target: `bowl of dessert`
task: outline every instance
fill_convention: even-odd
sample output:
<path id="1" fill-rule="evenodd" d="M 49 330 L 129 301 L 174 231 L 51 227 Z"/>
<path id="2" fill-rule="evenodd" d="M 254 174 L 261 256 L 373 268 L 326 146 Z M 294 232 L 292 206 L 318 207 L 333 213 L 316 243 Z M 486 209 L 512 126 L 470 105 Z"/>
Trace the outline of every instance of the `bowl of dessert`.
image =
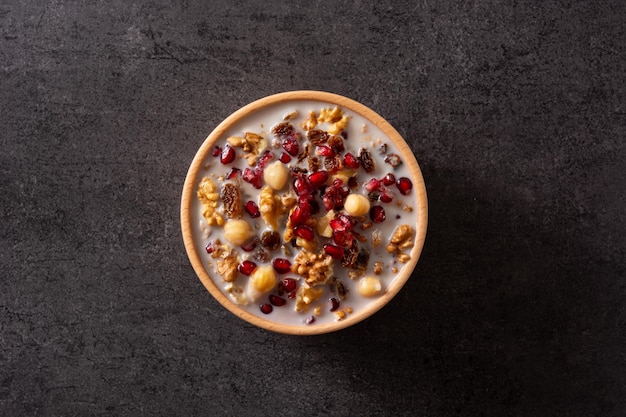
<path id="1" fill-rule="evenodd" d="M 396 130 L 382 117 L 364 105 L 343 96 L 319 91 L 292 91 L 262 98 L 236 111 L 217 126 L 201 145 L 188 170 L 181 199 L 181 228 L 187 255 L 199 279 L 213 297 L 228 310 L 249 323 L 274 332 L 298 335 L 322 334 L 342 329 L 360 322 L 378 311 L 398 293 L 413 273 L 423 247 L 427 225 L 427 199 L 423 177 L 412 150 Z"/>

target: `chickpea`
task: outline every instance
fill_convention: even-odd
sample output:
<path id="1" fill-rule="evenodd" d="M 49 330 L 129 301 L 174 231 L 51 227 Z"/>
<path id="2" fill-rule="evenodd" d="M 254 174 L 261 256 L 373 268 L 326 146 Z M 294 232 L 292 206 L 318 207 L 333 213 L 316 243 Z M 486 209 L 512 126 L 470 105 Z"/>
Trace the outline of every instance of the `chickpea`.
<path id="1" fill-rule="evenodd" d="M 382 288 L 381 282 L 378 278 L 371 276 L 367 276 L 362 278 L 359 282 L 357 287 L 359 294 L 365 297 L 372 297 L 377 295 L 381 292 Z"/>
<path id="2" fill-rule="evenodd" d="M 237 220 L 231 219 L 226 222 L 224 226 L 224 238 L 234 245 L 240 246 L 254 236 L 254 231 L 248 222 L 244 220 Z"/>
<path id="3" fill-rule="evenodd" d="M 355 217 L 362 216 L 368 213 L 370 209 L 370 204 L 369 200 L 365 195 L 359 194 L 349 194 L 346 199 L 344 203 L 344 208 L 346 212 L 350 215 Z"/>
<path id="4" fill-rule="evenodd" d="M 264 173 L 264 179 L 266 184 L 275 190 L 281 190 L 286 184 L 288 180 L 288 171 L 284 164 L 280 161 L 276 161 L 265 168 Z"/>

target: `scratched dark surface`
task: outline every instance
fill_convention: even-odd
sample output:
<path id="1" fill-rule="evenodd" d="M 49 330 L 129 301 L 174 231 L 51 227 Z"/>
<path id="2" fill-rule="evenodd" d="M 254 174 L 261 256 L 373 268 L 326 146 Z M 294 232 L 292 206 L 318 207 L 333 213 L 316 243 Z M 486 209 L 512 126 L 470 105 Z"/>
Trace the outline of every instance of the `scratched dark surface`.
<path id="1" fill-rule="evenodd" d="M 453 1 L 215 2 L 123 1 L 101 2 L 0 1 L 0 416 L 178 415 L 621 416 L 626 414 L 626 7 L 624 1 L 462 2 Z M 220 307 L 201 286 L 185 255 L 179 228 L 179 199 L 188 164 L 207 133 L 236 108 L 269 94 L 294 89 L 323 89 L 359 100 L 387 118 L 409 142 L 422 166 L 429 194 L 430 222 L 426 246 L 415 274 L 395 300 L 371 319 L 337 334 L 304 338 L 276 335 L 247 325 Z"/>

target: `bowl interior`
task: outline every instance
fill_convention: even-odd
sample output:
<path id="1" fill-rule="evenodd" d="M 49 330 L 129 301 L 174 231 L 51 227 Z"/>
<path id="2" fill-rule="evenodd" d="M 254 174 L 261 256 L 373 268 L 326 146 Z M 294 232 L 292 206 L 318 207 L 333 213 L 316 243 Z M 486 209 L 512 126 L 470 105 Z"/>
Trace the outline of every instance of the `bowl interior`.
<path id="1" fill-rule="evenodd" d="M 315 91 L 295 91 L 273 95 L 256 101 L 238 110 L 218 125 L 203 143 L 192 161 L 184 184 L 181 202 L 181 224 L 183 239 L 187 253 L 194 270 L 205 287 L 217 301 L 234 314 L 246 321 L 259 327 L 275 332 L 298 335 L 320 334 L 338 330 L 355 324 L 372 315 L 390 301 L 400 290 L 411 275 L 422 251 L 427 227 L 427 200 L 424 182 L 420 169 L 411 149 L 400 135 L 391 125 L 375 112 L 363 105 L 345 97 L 330 93 Z M 292 105 L 314 102 L 321 107 L 337 106 L 352 114 L 359 115 L 380 130 L 399 152 L 410 173 L 415 199 L 416 220 L 414 244 L 410 251 L 410 259 L 402 268 L 388 286 L 383 294 L 372 300 L 363 308 L 349 315 L 344 320 L 314 325 L 296 325 L 277 322 L 272 320 L 271 316 L 263 317 L 253 314 L 234 302 L 222 292 L 210 275 L 213 273 L 202 260 L 206 255 L 205 248 L 198 244 L 199 227 L 195 220 L 198 208 L 196 190 L 199 179 L 206 172 L 205 164 L 216 142 L 223 139 L 226 134 L 243 123 L 247 123 L 251 120 L 264 120 L 277 109 L 288 108 Z"/>

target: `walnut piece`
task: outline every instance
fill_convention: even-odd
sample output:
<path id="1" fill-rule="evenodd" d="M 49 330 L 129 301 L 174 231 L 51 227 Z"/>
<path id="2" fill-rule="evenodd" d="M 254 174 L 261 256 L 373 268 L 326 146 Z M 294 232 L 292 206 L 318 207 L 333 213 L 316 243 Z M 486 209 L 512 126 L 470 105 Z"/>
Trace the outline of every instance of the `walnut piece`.
<path id="1" fill-rule="evenodd" d="M 333 258 L 325 253 L 319 253 L 317 254 L 303 250 L 296 255 L 291 270 L 295 273 L 304 277 L 307 284 L 311 286 L 315 286 L 327 283 L 333 274 Z"/>
<path id="2" fill-rule="evenodd" d="M 311 111 L 306 119 L 302 122 L 301 126 L 306 132 L 315 128 L 317 124 L 317 118 L 315 112 Z"/>
<path id="3" fill-rule="evenodd" d="M 224 287 L 229 296 L 236 304 L 243 305 L 248 305 L 249 301 L 244 293 L 244 289 L 240 286 L 238 286 L 232 283 L 228 283 Z"/>
<path id="4" fill-rule="evenodd" d="M 383 266 L 382 262 L 378 261 L 374 263 L 373 268 L 373 272 L 378 275 L 382 273 L 383 267 Z"/>
<path id="5" fill-rule="evenodd" d="M 259 197 L 259 206 L 262 217 L 266 224 L 270 226 L 273 230 L 277 230 L 278 228 L 279 204 L 276 203 L 274 190 L 268 186 L 264 186 L 261 191 Z"/>
<path id="6" fill-rule="evenodd" d="M 349 116 L 344 115 L 343 111 L 337 107 L 332 108 L 326 108 L 321 110 L 319 115 L 317 118 L 317 123 L 331 123 L 327 130 L 331 134 L 336 135 L 340 133 L 345 129 L 347 125 L 349 120 Z"/>
<path id="7" fill-rule="evenodd" d="M 413 237 L 415 232 L 412 226 L 404 224 L 397 227 L 392 235 L 386 248 L 387 252 L 396 255 L 399 262 L 406 263 L 410 259 L 410 255 L 403 253 L 404 249 L 412 248 L 414 244 Z"/>
<path id="8" fill-rule="evenodd" d="M 299 287 L 296 294 L 295 312 L 301 312 L 306 311 L 312 303 L 320 298 L 323 293 L 324 289 L 321 287 L 311 287 L 304 285 Z"/>
<path id="9" fill-rule="evenodd" d="M 227 138 L 227 142 L 234 147 L 240 147 L 246 153 L 244 156 L 250 166 L 253 166 L 256 162 L 261 152 L 268 146 L 268 142 L 262 136 L 252 132 L 245 132 L 244 137 L 232 136 Z"/>
<path id="10" fill-rule="evenodd" d="M 224 224 L 224 219 L 217 211 L 219 195 L 216 191 L 215 183 L 209 177 L 204 177 L 201 181 L 198 188 L 197 195 L 202 207 L 202 215 L 210 226 L 216 225 L 221 226 Z"/>
<path id="11" fill-rule="evenodd" d="M 211 253 L 211 257 L 216 260 L 214 270 L 227 282 L 232 282 L 236 280 L 238 276 L 238 271 L 237 267 L 239 263 L 237 252 L 232 248 L 226 244 L 222 244 L 218 239 L 213 244 L 213 252 Z"/>

